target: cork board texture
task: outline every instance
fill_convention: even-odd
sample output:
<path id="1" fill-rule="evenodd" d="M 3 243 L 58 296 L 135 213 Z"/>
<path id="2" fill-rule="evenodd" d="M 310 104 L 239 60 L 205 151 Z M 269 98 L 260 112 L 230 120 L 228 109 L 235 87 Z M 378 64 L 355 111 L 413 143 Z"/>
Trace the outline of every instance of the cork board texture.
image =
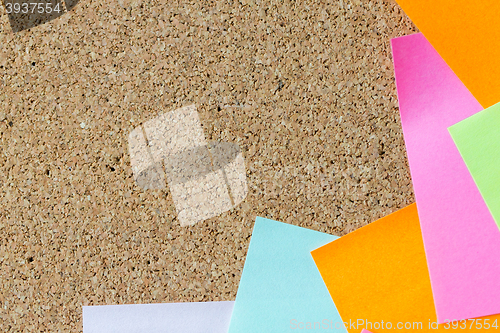
<path id="1" fill-rule="evenodd" d="M 53 18 L 13 18 L 3 0 L 0 13 L 0 332 L 78 332 L 82 330 L 82 305 L 234 300 L 255 218 L 259 216 L 341 236 L 414 202 L 399 116 L 389 39 L 418 31 L 394 1 L 176 1 L 50 1 L 61 4 L 65 12 Z M 227 204 L 222 213 L 193 224 L 181 226 L 170 186 L 142 189 L 136 180 L 129 152 L 129 135 L 160 115 L 195 104 L 202 141 L 238 147 L 231 161 L 244 162 L 247 190 L 241 203 Z M 195 144 L 191 147 L 205 157 L 203 145 Z"/>

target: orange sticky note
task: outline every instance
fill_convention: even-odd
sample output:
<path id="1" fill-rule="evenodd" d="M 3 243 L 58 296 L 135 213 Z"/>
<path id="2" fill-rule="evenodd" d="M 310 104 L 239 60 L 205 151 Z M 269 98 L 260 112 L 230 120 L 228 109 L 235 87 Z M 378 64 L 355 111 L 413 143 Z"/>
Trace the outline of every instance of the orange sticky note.
<path id="1" fill-rule="evenodd" d="M 412 332 L 447 332 L 451 330 L 464 332 L 479 331 L 497 331 L 500 324 L 500 315 L 437 325 L 437 320 L 416 205 L 413 204 L 370 224 L 313 251 L 311 253 L 331 296 L 349 333 L 359 333 L 363 328 L 373 333 L 397 330 Z M 449 318 L 451 322 L 455 318 Z"/>
<path id="2" fill-rule="evenodd" d="M 399 4 L 464 84 L 484 108 L 491 106 L 500 101 L 500 55 L 500 15 L 500 0 L 484 0 L 480 1 L 460 0 L 396 0 Z"/>

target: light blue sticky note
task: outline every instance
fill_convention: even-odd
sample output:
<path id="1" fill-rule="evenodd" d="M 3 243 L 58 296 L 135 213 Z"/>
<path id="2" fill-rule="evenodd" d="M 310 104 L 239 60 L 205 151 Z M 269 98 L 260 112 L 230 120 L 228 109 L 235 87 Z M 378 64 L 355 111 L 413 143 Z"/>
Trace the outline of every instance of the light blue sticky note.
<path id="1" fill-rule="evenodd" d="M 229 328 L 229 333 L 266 333 L 294 332 L 313 329 L 327 329 L 332 332 L 347 332 L 343 327 L 341 318 L 335 306 L 316 266 L 310 252 L 338 238 L 335 236 L 263 218 L 257 217 L 254 227 L 237 295 Z"/>

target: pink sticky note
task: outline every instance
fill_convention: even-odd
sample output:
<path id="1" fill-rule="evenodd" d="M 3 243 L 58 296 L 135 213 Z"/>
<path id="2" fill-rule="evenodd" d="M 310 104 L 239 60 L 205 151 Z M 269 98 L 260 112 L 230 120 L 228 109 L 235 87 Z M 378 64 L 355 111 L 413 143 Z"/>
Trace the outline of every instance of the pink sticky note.
<path id="1" fill-rule="evenodd" d="M 363 329 L 361 333 L 371 333 L 371 332 L 365 329 Z"/>
<path id="2" fill-rule="evenodd" d="M 472 318 L 500 313 L 500 233 L 467 168 L 447 129 L 452 125 L 482 110 L 481 106 L 428 42 L 421 33 L 391 40 L 392 46 L 402 125 L 429 270 L 438 322 Z"/>

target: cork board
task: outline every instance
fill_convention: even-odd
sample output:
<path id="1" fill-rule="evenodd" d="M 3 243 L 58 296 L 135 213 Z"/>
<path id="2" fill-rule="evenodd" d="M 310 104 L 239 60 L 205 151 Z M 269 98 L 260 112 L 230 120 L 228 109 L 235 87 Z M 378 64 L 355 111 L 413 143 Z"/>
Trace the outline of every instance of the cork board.
<path id="1" fill-rule="evenodd" d="M 81 0 L 70 11 L 45 23 L 13 33 L 5 6 L 0 6 L 0 235 L 0 331 L 81 332 L 82 305 L 199 301 L 234 300 L 256 215 L 340 236 L 414 202 L 399 116 L 389 39 L 418 31 L 394 1 L 264 1 L 250 0 L 209 2 L 112 0 L 105 2 Z M 134 180 L 127 146 L 128 135 L 137 127 L 160 114 L 196 103 L 206 140 L 238 144 L 244 156 L 248 186 L 247 198 L 233 209 L 191 226 L 180 227 L 169 188 L 142 190 Z"/>

